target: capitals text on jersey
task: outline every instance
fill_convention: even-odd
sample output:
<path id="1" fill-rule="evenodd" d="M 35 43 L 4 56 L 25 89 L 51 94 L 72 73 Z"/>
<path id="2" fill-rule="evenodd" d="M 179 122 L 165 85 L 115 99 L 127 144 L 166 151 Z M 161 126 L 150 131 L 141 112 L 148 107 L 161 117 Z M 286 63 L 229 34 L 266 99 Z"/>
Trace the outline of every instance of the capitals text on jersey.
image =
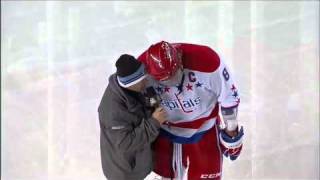
<path id="1" fill-rule="evenodd" d="M 189 99 L 182 100 L 178 98 L 171 100 L 172 99 L 166 100 L 162 100 L 161 104 L 164 106 L 168 107 L 169 110 L 180 109 L 181 109 L 188 112 L 189 111 L 191 111 L 192 112 L 195 107 L 199 105 L 201 101 L 200 97 L 197 97 L 193 99 L 189 98 Z"/>

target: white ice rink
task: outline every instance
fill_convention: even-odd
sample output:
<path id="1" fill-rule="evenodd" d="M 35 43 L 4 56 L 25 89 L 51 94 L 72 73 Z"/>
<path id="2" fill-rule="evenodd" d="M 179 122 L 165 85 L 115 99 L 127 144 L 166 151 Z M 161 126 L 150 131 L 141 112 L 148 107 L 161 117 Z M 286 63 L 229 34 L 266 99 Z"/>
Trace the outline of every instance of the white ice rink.
<path id="1" fill-rule="evenodd" d="M 223 180 L 240 179 L 319 179 L 319 1 L 262 1 L 256 2 L 244 1 L 190 2 L 178 1 L 130 2 L 126 1 L 114 2 L 98 2 L 28 1 L 24 2 L 12 1 L 1 1 L 1 180 L 104 180 L 100 162 L 99 137 L 99 128 L 97 108 L 107 83 L 107 77 L 115 71 L 114 63 L 121 53 L 130 53 L 137 56 L 150 45 L 160 40 L 166 40 L 170 42 L 184 42 L 208 45 L 225 56 L 227 63 L 231 68 L 240 89 L 241 97 L 239 120 L 245 128 L 244 150 L 238 160 L 233 162 L 225 159 L 223 176 Z"/>

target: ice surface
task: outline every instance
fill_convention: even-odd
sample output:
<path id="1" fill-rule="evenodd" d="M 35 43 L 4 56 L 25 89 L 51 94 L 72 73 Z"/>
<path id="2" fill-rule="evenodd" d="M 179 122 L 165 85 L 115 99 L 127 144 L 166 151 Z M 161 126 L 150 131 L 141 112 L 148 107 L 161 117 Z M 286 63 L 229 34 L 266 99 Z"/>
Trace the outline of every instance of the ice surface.
<path id="1" fill-rule="evenodd" d="M 319 1 L 266 1 L 252 2 L 246 1 L 190 2 L 179 1 L 133 2 L 102 2 L 26 1 L 1 1 L 1 156 L 1 180 L 104 180 L 101 168 L 99 144 L 99 128 L 97 108 L 107 83 L 107 77 L 115 71 L 114 63 L 121 53 L 130 53 L 137 56 L 151 44 L 162 39 L 171 42 L 184 42 L 209 45 L 224 56 L 232 70 L 239 87 L 242 99 L 238 118 L 245 129 L 245 137 L 243 153 L 236 162 L 224 161 L 223 179 L 319 179 Z"/>

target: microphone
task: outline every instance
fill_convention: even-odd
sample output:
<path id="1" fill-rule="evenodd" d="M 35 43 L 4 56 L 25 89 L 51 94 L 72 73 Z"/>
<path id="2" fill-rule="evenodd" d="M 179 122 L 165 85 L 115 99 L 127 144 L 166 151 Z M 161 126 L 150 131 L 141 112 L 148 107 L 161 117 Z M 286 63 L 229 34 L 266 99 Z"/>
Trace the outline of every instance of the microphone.
<path id="1" fill-rule="evenodd" d="M 154 110 L 160 107 L 160 104 L 162 100 L 158 94 L 156 92 L 153 87 L 149 87 L 147 88 L 146 89 L 146 94 L 145 92 L 146 98 L 145 97 L 147 106 L 149 106 L 152 111 L 152 112 L 156 111 Z M 168 124 L 166 125 L 170 126 L 168 121 L 164 121 L 166 122 L 163 122 L 163 124 Z"/>
<path id="2" fill-rule="evenodd" d="M 149 107 L 153 107 L 156 108 L 160 106 L 161 100 L 161 99 L 154 89 L 153 87 L 149 87 L 147 88 L 146 89 L 146 101 L 148 102 L 146 102 Z"/>

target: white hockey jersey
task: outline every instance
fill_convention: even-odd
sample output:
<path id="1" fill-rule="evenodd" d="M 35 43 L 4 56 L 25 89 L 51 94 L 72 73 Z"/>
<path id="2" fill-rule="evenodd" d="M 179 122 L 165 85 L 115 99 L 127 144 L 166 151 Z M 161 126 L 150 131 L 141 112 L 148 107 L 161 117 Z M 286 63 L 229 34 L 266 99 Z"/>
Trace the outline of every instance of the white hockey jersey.
<path id="1" fill-rule="evenodd" d="M 188 143 L 197 142 L 203 134 L 215 125 L 218 117 L 219 105 L 223 107 L 233 107 L 238 106 L 240 99 L 235 85 L 228 69 L 224 63 L 212 49 L 206 46 L 190 44 L 172 44 L 183 51 L 182 59 L 183 63 L 183 80 L 179 86 L 173 86 L 169 87 L 161 85 L 157 81 L 153 81 L 152 85 L 161 99 L 161 106 L 164 107 L 168 115 L 168 121 L 162 125 L 161 133 L 170 138 L 173 142 L 182 143 Z M 143 54 L 138 59 L 144 58 Z"/>

